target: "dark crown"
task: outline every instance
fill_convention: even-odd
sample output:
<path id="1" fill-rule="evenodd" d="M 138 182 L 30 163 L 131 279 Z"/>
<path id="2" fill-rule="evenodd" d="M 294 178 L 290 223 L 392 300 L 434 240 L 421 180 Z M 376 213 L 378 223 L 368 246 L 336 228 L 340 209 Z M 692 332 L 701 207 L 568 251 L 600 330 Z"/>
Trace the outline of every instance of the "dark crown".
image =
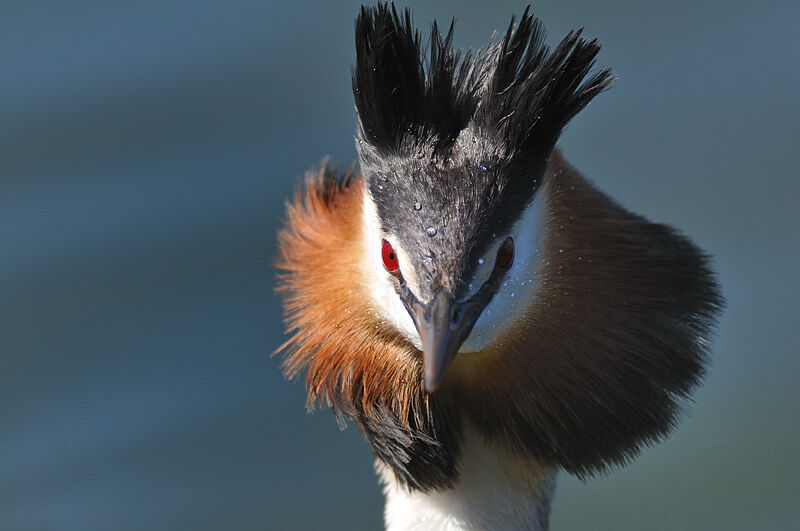
<path id="1" fill-rule="evenodd" d="M 352 72 L 353 88 L 359 123 L 359 139 L 370 146 L 375 155 L 412 155 L 424 146 L 432 146 L 434 152 L 445 157 L 460 132 L 466 128 L 506 163 L 527 165 L 541 163 L 551 150 L 566 123 L 614 80 L 609 68 L 586 78 L 601 47 L 598 41 L 581 38 L 581 30 L 570 32 L 551 53 L 543 42 L 545 31 L 527 7 L 517 27 L 513 18 L 502 40 L 483 51 L 462 53 L 452 49 L 453 21 L 446 35 L 442 35 L 436 22 L 432 25 L 429 54 L 426 60 L 419 33 L 412 26 L 410 10 L 406 9 L 399 15 L 394 4 L 382 3 L 374 7 L 362 7 L 356 22 L 356 63 Z"/>

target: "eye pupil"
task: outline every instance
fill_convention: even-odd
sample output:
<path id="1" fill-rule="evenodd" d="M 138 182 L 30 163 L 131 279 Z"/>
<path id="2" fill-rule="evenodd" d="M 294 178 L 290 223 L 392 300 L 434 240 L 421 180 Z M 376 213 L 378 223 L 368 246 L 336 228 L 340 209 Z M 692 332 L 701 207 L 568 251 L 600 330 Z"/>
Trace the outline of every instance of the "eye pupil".
<path id="1" fill-rule="evenodd" d="M 504 272 L 508 270 L 513 263 L 514 257 L 514 238 L 508 237 L 498 249 L 495 264 L 495 269 Z"/>
<path id="2" fill-rule="evenodd" d="M 382 244 L 382 258 L 384 267 L 386 271 L 394 275 L 399 275 L 399 265 L 398 260 L 393 248 L 389 242 L 383 239 Z"/>

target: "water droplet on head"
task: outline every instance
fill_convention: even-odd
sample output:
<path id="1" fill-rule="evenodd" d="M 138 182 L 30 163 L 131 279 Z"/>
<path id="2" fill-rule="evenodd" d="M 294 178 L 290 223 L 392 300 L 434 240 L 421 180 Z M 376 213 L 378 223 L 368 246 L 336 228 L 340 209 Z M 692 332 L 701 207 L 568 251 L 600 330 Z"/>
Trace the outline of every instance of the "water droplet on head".
<path id="1" fill-rule="evenodd" d="M 479 257 L 477 261 L 479 265 L 483 265 L 485 263 L 485 259 L 483 257 Z"/>
<path id="2" fill-rule="evenodd" d="M 430 226 L 426 228 L 426 232 L 428 236 L 432 237 L 436 235 L 437 233 L 437 229 L 432 226 Z"/>
<path id="3" fill-rule="evenodd" d="M 491 237 L 494 239 L 495 237 L 496 239 L 496 233 L 492 233 Z"/>
<path id="4" fill-rule="evenodd" d="M 422 209 L 422 205 L 418 202 L 415 202 L 413 205 L 413 209 L 416 211 L 420 211 Z"/>
<path id="5" fill-rule="evenodd" d="M 563 253 L 564 251 L 563 247 L 562 249 L 559 249 L 559 253 Z"/>

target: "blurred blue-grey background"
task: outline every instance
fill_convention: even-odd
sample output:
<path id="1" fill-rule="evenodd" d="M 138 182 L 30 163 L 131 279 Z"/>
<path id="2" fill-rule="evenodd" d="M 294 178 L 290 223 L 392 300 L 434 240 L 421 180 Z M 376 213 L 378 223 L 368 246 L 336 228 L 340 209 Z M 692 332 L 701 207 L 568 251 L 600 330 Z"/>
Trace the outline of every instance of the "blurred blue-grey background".
<path id="1" fill-rule="evenodd" d="M 382 499 L 367 446 L 354 426 L 340 433 L 329 411 L 305 414 L 303 385 L 285 382 L 271 353 L 283 340 L 279 305 L 274 295 L 275 232 L 285 203 L 300 175 L 327 155 L 345 165 L 355 157 L 350 71 L 356 2 L 4 2 L 0 3 L 0 433 L 0 530 L 375 529 L 381 525 Z M 620 80 L 572 122 L 560 143 L 573 164 L 628 208 L 682 229 L 713 255 L 728 303 L 715 344 L 712 370 L 680 427 L 669 441 L 646 450 L 632 466 L 584 483 L 562 474 L 552 518 L 552 530 L 725 529 L 798 529 L 800 525 L 800 318 L 800 218 L 795 207 L 800 193 L 800 2 L 791 1 L 541 1 L 535 5 L 553 43 L 577 25 L 605 43 L 598 64 L 614 66 Z M 525 7 L 522 2 L 419 2 L 414 2 L 416 24 L 427 32 L 430 19 L 457 17 L 456 45 L 479 47 Z"/>

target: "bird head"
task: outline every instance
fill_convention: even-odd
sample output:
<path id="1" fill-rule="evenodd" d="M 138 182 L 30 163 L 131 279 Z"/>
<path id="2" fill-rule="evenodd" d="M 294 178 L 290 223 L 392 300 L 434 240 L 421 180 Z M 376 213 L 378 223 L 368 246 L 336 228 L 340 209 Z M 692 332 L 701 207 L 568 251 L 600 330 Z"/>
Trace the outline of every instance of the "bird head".
<path id="1" fill-rule="evenodd" d="M 373 9 L 362 8 L 356 24 L 356 65 L 353 70 L 353 85 L 359 122 L 358 146 L 360 162 L 368 192 L 366 227 L 373 276 L 375 301 L 399 330 L 423 352 L 424 385 L 430 393 L 437 389 L 457 352 L 478 350 L 492 342 L 519 316 L 512 298 L 523 299 L 535 290 L 534 278 L 543 253 L 538 244 L 544 222 L 535 196 L 555 142 L 567 121 L 613 81 L 609 69 L 586 78 L 599 48 L 599 43 L 580 38 L 580 31 L 568 34 L 551 55 L 544 45 L 541 23 L 526 11 L 516 27 L 513 19 L 501 42 L 485 51 L 463 56 L 451 48 L 453 24 L 444 36 L 433 22 L 429 58 L 420 56 L 420 35 L 412 29 L 408 10 L 402 18 L 392 6 L 382 4 Z"/>

